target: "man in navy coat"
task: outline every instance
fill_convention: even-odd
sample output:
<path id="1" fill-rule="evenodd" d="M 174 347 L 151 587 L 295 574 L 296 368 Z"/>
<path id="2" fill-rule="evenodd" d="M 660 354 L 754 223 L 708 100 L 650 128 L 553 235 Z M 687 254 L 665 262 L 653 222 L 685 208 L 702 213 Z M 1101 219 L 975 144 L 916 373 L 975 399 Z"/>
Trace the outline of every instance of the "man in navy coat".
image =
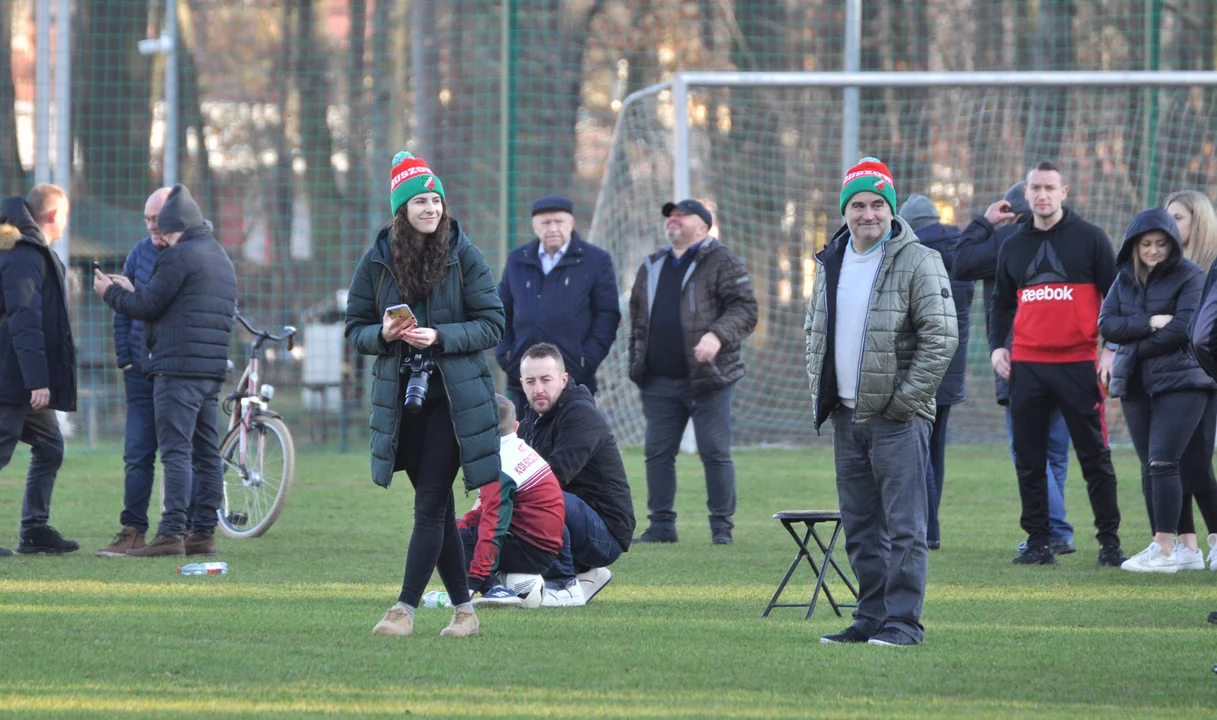
<path id="1" fill-rule="evenodd" d="M 496 360 L 507 375 L 507 390 L 521 417 L 528 406 L 520 384 L 520 360 L 528 347 L 545 342 L 557 345 L 573 384 L 585 385 L 593 393 L 597 391 L 596 371 L 611 347 L 621 318 L 616 277 L 610 255 L 604 250 L 583 240 L 574 229 L 573 205 L 569 199 L 556 195 L 546 195 L 532 204 L 532 225 L 536 238 L 512 251 L 508 256 L 499 287 L 507 322 L 502 342 L 495 349 Z"/>

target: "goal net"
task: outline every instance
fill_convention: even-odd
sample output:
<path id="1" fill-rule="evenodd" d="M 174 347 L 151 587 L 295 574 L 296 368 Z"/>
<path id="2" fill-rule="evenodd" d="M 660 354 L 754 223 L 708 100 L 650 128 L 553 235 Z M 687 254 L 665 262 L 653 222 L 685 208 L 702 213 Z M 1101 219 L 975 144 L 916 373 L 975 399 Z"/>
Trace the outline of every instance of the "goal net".
<path id="1" fill-rule="evenodd" d="M 612 253 L 618 273 L 623 320 L 612 352 L 602 368 L 599 400 L 623 443 L 642 443 L 645 424 L 637 389 L 627 378 L 628 301 L 635 274 L 645 256 L 664 245 L 660 205 L 673 197 L 675 181 L 686 172 L 688 194 L 705 202 L 715 215 L 714 234 L 746 263 L 759 300 L 759 324 L 743 350 L 749 373 L 736 387 L 734 437 L 736 445 L 803 444 L 828 441 L 816 436 L 804 362 L 803 317 L 815 278 L 813 256 L 843 223 L 837 204 L 842 174 L 843 89 L 829 87 L 687 86 L 687 140 L 676 141 L 676 99 L 671 83 L 633 95 L 622 108 L 589 238 Z M 1069 191 L 1067 205 L 1104 229 L 1117 246 L 1132 215 L 1179 189 L 1198 189 L 1211 196 L 1217 182 L 1217 89 L 1193 72 L 1185 82 L 1148 87 L 1081 84 L 1059 88 L 1009 85 L 862 88 L 857 127 L 858 156 L 875 155 L 891 169 L 901 204 L 911 192 L 929 196 L 941 210 L 942 222 L 963 227 L 1023 176 L 1038 159 L 1055 159 L 1064 168 Z M 953 408 L 952 442 L 1005 443 L 1005 412 L 996 404 L 986 336 L 982 284 L 977 282 L 968 349 L 967 402 Z M 1126 441 L 1118 403 L 1107 403 L 1112 442 Z M 677 154 L 687 146 L 687 166 Z"/>

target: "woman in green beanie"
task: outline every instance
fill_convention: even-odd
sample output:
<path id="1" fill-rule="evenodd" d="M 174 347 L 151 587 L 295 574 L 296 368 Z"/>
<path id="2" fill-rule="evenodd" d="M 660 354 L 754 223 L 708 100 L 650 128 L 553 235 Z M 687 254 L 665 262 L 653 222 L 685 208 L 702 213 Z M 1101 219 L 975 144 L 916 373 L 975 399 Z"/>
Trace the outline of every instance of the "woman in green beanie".
<path id="1" fill-rule="evenodd" d="M 392 224 L 381 231 L 356 268 L 348 296 L 345 332 L 348 343 L 359 353 L 374 356 L 370 428 L 373 481 L 387 489 L 395 472 L 404 470 L 415 491 L 414 525 L 407 552 L 403 584 L 398 603 L 389 609 L 373 631 L 375 635 L 411 635 L 414 611 L 433 572 L 437 569 L 456 611 L 441 636 L 468 636 L 478 633 L 478 620 L 471 606 L 461 539 L 456 526 L 453 485 L 459 470 L 463 472 L 467 492 L 496 480 L 500 471 L 497 405 L 485 351 L 494 347 L 502 337 L 506 317 L 488 264 L 448 212 L 443 185 L 423 160 L 401 151 L 394 159 L 391 180 Z M 407 303 L 413 315 L 389 314 L 388 307 Z M 421 407 L 414 396 L 422 379 L 429 376 Z M 407 385 L 414 391 L 407 404 Z"/>

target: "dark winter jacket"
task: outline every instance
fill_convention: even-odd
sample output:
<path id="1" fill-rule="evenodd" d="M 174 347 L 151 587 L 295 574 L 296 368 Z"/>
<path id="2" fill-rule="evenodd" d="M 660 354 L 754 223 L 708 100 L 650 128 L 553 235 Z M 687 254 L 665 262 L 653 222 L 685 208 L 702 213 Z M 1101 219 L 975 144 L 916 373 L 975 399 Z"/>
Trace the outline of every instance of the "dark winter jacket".
<path id="1" fill-rule="evenodd" d="M 66 284 L 63 264 L 47 245 L 23 198 L 15 196 L 0 201 L 0 349 L 0 404 L 29 405 L 32 390 L 47 388 L 50 394 L 49 408 L 65 411 L 75 411 L 77 398 L 76 357 L 65 296 Z"/>
<path id="2" fill-rule="evenodd" d="M 133 319 L 145 322 L 145 344 L 147 352 L 142 365 L 143 374 L 224 380 L 226 376 L 230 340 L 235 318 L 237 287 L 234 267 L 229 257 L 212 233 L 210 223 L 203 224 L 186 229 L 175 245 L 162 251 L 154 264 L 148 283 L 131 293 L 116 285 L 106 291 L 104 300 L 112 309 Z"/>
<path id="3" fill-rule="evenodd" d="M 519 359 L 527 349 L 537 343 L 548 342 L 558 346 L 571 379 L 595 393 L 597 389 L 595 373 L 611 348 L 621 317 L 617 283 L 611 257 L 606 251 L 585 241 L 575 232 L 564 255 L 547 276 L 543 273 L 539 256 L 540 240 L 536 239 L 512 251 L 508 256 L 498 289 L 507 319 L 503 339 L 495 348 L 496 360 L 507 376 L 508 385 L 519 388 Z"/>
<path id="4" fill-rule="evenodd" d="M 120 313 L 115 313 L 113 324 L 117 366 L 121 368 L 130 365 L 132 373 L 142 371 L 143 363 L 148 351 L 145 342 L 145 323 L 140 320 L 134 320 Z M 154 265 L 164 248 L 156 246 L 149 237 L 145 237 L 135 245 L 129 253 L 124 264 L 123 273 L 137 289 L 148 286 Z"/>
<path id="5" fill-rule="evenodd" d="M 1209 376 L 1217 379 L 1217 292 L 1212 291 L 1217 282 L 1217 260 L 1215 260 L 1207 273 L 1203 289 L 1201 305 L 1194 314 L 1188 331 L 1192 344 L 1192 348 L 1201 366 Z"/>
<path id="6" fill-rule="evenodd" d="M 986 333 L 992 309 L 992 295 L 996 285 L 996 271 L 998 255 L 1004 242 L 1019 230 L 1017 224 L 996 228 L 981 215 L 973 220 L 962 233 L 956 244 L 956 255 L 951 275 L 954 280 L 970 282 L 983 281 L 982 294 L 986 320 Z M 1032 210 L 1025 198 L 1025 181 L 1020 181 L 1009 188 L 1004 198 L 1010 205 L 1010 211 L 1017 216 L 1028 216 Z M 1009 404 L 1009 382 L 994 373 L 996 399 L 999 405 Z M 1007 341 L 1008 349 L 1010 337 Z"/>
<path id="7" fill-rule="evenodd" d="M 1137 215 L 1126 232 L 1124 242 L 1117 256 L 1117 277 L 1102 305 L 1098 326 L 1105 340 L 1119 344 L 1112 370 L 1109 392 L 1113 397 L 1127 397 L 1133 373 L 1138 373 L 1142 388 L 1150 395 L 1181 390 L 1215 390 L 1217 385 L 1202 369 L 1189 345 L 1188 327 L 1193 313 L 1200 304 L 1204 283 L 1204 274 L 1200 267 L 1184 258 L 1176 224 L 1165 210 L 1154 208 Z M 1171 238 L 1170 255 L 1149 272 L 1144 285 L 1136 278 L 1134 259 L 1140 237 L 1151 230 L 1162 230 Z M 1151 315 L 1173 315 L 1168 324 L 1155 332 L 1150 325 Z"/>
<path id="8" fill-rule="evenodd" d="M 426 325 L 438 331 L 439 345 L 428 349 L 440 370 L 460 450 L 465 488 L 470 491 L 497 480 L 500 472 L 500 442 L 494 389 L 485 352 L 502 340 L 504 315 L 490 268 L 481 253 L 452 220 L 447 275 L 426 299 Z M 404 356 L 415 351 L 402 340 L 386 343 L 380 334 L 385 308 L 402 302 L 391 258 L 389 227 L 383 228 L 356 268 L 348 294 L 345 333 L 348 344 L 358 353 L 376 356 L 372 371 L 370 430 L 372 479 L 385 488 L 391 484 L 397 452 L 405 389 L 399 370 Z M 433 384 L 429 392 L 440 391 Z"/>
<path id="9" fill-rule="evenodd" d="M 914 233 L 922 244 L 938 252 L 951 279 L 951 290 L 956 311 L 959 344 L 936 393 L 936 406 L 947 406 L 961 403 L 966 400 L 966 387 L 965 380 L 967 365 L 971 307 L 974 296 L 974 282 L 958 281 L 952 271 L 956 242 L 960 234 L 959 228 L 935 222 L 921 227 L 914 226 Z"/>
<path id="10" fill-rule="evenodd" d="M 745 266 L 723 244 L 711 237 L 702 242 L 682 281 L 680 315 L 686 357 L 693 394 L 698 395 L 720 389 L 736 382 L 745 375 L 745 366 L 741 356 L 741 344 L 755 329 L 758 319 L 758 305 Z M 630 298 L 629 377 L 636 384 L 642 383 L 648 376 L 646 361 L 652 308 L 662 266 L 670 256 L 669 248 L 665 247 L 650 255 L 638 269 Z M 707 332 L 713 332 L 721 342 L 721 349 L 711 363 L 699 363 L 693 356 L 693 349 Z"/>
<path id="11" fill-rule="evenodd" d="M 958 337 L 955 307 L 951 300 L 949 278 L 937 253 L 919 243 L 905 221 L 898 215 L 892 220 L 891 235 L 877 252 L 883 253 L 871 292 L 871 305 L 866 317 L 865 340 L 860 363 L 853 422 L 865 422 L 878 415 L 897 422 L 907 422 L 918 415 L 932 422 L 936 416 L 936 391 L 957 349 Z M 835 365 L 837 291 L 847 244 L 851 237 L 845 225 L 815 257 L 818 272 L 805 318 L 806 362 L 817 431 L 840 404 Z"/>
<path id="12" fill-rule="evenodd" d="M 526 413 L 531 419 L 530 437 L 524 438 L 549 464 L 564 490 L 582 499 L 602 518 L 609 531 L 627 552 L 636 526 L 630 489 L 623 462 L 613 433 L 605 417 L 597 407 L 589 390 L 569 382 L 550 412 L 539 416 L 530 408 Z"/>

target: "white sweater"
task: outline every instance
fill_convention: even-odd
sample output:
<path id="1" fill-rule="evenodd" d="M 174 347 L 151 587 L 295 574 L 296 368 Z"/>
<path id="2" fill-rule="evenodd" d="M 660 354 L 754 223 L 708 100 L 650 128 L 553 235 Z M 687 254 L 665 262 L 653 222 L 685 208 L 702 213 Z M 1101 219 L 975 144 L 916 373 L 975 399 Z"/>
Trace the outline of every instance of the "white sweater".
<path id="1" fill-rule="evenodd" d="M 850 241 L 846 247 L 836 294 L 834 361 L 839 399 L 846 407 L 854 408 L 859 381 L 860 365 L 865 338 L 866 322 L 874 284 L 884 254 L 880 244 L 864 255 L 855 254 Z"/>

